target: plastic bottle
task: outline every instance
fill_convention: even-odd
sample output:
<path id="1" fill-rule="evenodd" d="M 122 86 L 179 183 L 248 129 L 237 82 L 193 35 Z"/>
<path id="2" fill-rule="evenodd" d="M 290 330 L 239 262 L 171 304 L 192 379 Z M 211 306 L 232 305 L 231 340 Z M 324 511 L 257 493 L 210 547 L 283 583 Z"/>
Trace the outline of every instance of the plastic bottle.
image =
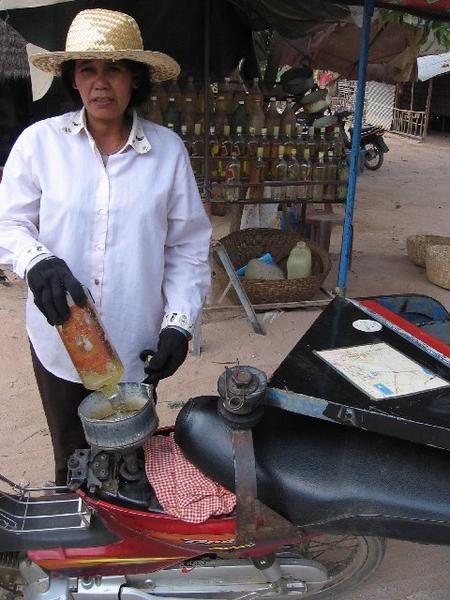
<path id="1" fill-rule="evenodd" d="M 233 109 L 233 92 L 231 87 L 230 78 L 225 76 L 224 81 L 219 83 L 218 89 L 219 95 L 223 96 L 224 100 L 226 114 L 232 113 Z"/>
<path id="2" fill-rule="evenodd" d="M 251 86 L 248 94 L 246 98 L 246 109 L 247 113 L 251 113 L 255 100 L 259 100 L 261 103 L 261 108 L 262 110 L 263 95 L 260 88 L 259 83 L 259 78 L 255 77 Z"/>
<path id="3" fill-rule="evenodd" d="M 311 187 L 310 182 L 312 178 L 312 164 L 309 158 L 309 149 L 305 148 L 303 157 L 300 162 L 299 180 L 305 182 L 305 185 L 299 186 L 297 190 L 297 195 L 298 199 L 302 200 L 306 200 L 310 199 L 311 195 Z"/>
<path id="4" fill-rule="evenodd" d="M 331 181 L 334 183 L 326 183 L 324 187 L 323 200 L 334 201 L 336 197 L 336 191 L 337 169 L 337 161 L 335 160 L 333 151 L 329 149 L 328 155 L 325 159 L 325 180 Z"/>
<path id="5" fill-rule="evenodd" d="M 290 156 L 292 151 L 296 146 L 296 145 L 295 141 L 291 134 L 291 125 L 287 124 L 285 127 L 283 140 L 283 144 L 285 148 L 285 154 L 286 156 Z"/>
<path id="6" fill-rule="evenodd" d="M 162 82 L 153 82 L 151 90 L 151 94 L 157 97 L 161 112 L 164 113 L 167 107 L 168 101 L 168 97 L 165 89 Z"/>
<path id="7" fill-rule="evenodd" d="M 69 319 L 56 327 L 83 384 L 87 389 L 100 391 L 110 398 L 118 393 L 118 384 L 124 372 L 124 368 L 118 355 L 107 335 L 88 291 L 86 289 L 87 302 L 84 307 L 78 307 L 68 293 L 67 297 L 70 313 Z"/>
<path id="8" fill-rule="evenodd" d="M 224 133 L 224 126 L 229 124 L 228 117 L 226 112 L 225 101 L 225 97 L 222 95 L 217 98 L 213 120 L 215 128 L 216 133 L 220 138 Z"/>
<path id="9" fill-rule="evenodd" d="M 231 158 L 226 163 L 224 176 L 224 180 L 226 184 L 234 184 L 239 183 L 240 177 L 240 164 L 235 154 L 232 154 Z M 225 188 L 225 197 L 227 201 L 231 201 L 233 202 L 239 199 L 239 187 L 233 187 Z"/>
<path id="10" fill-rule="evenodd" d="M 188 76 L 183 92 L 184 104 L 189 97 L 192 101 L 192 105 L 194 112 L 197 112 L 197 106 L 198 100 L 197 93 L 194 82 L 194 76 Z"/>
<path id="11" fill-rule="evenodd" d="M 285 108 L 281 115 L 281 120 L 280 125 L 282 131 L 286 131 L 286 125 L 290 125 L 292 133 L 296 131 L 296 116 L 294 108 L 294 104 L 290 98 L 286 104 Z"/>
<path id="12" fill-rule="evenodd" d="M 311 275 L 312 259 L 310 249 L 304 241 L 299 241 L 290 252 L 287 262 L 287 275 L 288 279 L 295 279 L 307 277 Z"/>
<path id="13" fill-rule="evenodd" d="M 168 93 L 169 101 L 172 96 L 174 98 L 178 109 L 180 112 L 183 108 L 184 100 L 177 81 L 178 80 L 174 79 L 169 82 L 167 91 Z"/>
<path id="14" fill-rule="evenodd" d="M 284 182 L 287 177 L 287 163 L 284 157 L 285 149 L 283 145 L 278 146 L 278 156 L 277 160 L 272 163 L 272 181 Z M 280 201 L 285 199 L 286 193 L 286 186 L 272 186 L 272 198 L 276 201 Z"/>
<path id="15" fill-rule="evenodd" d="M 257 157 L 250 164 L 250 183 L 262 183 L 265 179 L 265 163 L 263 157 L 263 148 L 258 146 L 257 153 Z M 264 186 L 256 186 L 254 187 L 250 187 L 249 193 L 250 199 L 262 199 L 264 196 Z"/>
<path id="16" fill-rule="evenodd" d="M 293 148 L 290 155 L 287 160 L 287 181 L 300 181 L 300 165 L 298 161 L 296 156 L 297 152 L 295 148 Z M 295 202 L 298 196 L 297 192 L 299 188 L 295 185 L 289 185 L 286 190 L 286 197 L 294 202 Z"/>

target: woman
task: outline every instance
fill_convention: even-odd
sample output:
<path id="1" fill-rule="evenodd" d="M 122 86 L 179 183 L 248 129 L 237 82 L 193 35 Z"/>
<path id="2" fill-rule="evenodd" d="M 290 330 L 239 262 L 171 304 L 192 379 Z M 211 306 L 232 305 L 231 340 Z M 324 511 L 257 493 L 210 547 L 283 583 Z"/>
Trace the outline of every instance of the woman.
<path id="1" fill-rule="evenodd" d="M 122 381 L 141 381 L 145 375 L 140 355 L 146 347 L 157 352 L 146 368 L 148 382 L 154 383 L 173 374 L 186 358 L 190 334 L 211 280 L 208 259 L 211 230 L 182 141 L 170 130 L 138 118 L 134 107 L 148 95 L 150 77 L 156 81 L 177 77 L 180 67 L 167 55 L 143 50 L 140 32 L 134 19 L 122 13 L 101 9 L 80 11 L 69 28 L 65 51 L 34 55 L 31 60 L 36 67 L 62 76 L 65 84 L 82 100 L 82 110 L 37 122 L 22 133 L 9 155 L 0 187 L 0 263 L 8 263 L 17 274 L 27 280 L 31 292 L 28 297 L 26 322 L 36 377 L 53 443 L 57 486 L 66 482 L 66 460 L 75 449 L 87 447 L 77 414 L 78 405 L 87 394 L 54 327 L 69 318 L 66 291 L 80 307 L 86 302 L 82 285 L 90 290 L 101 318 L 126 370 Z"/>

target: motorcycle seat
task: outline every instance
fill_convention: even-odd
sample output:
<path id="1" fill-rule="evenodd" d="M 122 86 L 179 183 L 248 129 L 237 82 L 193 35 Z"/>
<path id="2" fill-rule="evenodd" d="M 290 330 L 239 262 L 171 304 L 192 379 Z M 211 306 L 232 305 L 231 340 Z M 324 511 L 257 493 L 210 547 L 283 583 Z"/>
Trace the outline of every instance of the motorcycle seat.
<path id="1" fill-rule="evenodd" d="M 290 413 L 276 408 L 266 407 L 264 417 L 253 430 L 259 499 L 305 531 L 324 532 L 344 532 L 356 535 L 377 535 L 425 543 L 450 544 L 450 452 L 362 430 Z M 186 457 L 211 479 L 234 491 L 234 469 L 231 431 L 218 413 L 216 397 L 198 397 L 189 401 L 178 414 L 175 430 L 175 438 Z"/>
<path id="2" fill-rule="evenodd" d="M 363 126 L 361 129 L 361 133 L 364 134 L 370 133 L 371 131 L 375 131 L 381 129 L 377 126 L 367 125 L 369 126 Z M 353 127 L 349 127 L 349 132 L 352 133 L 353 131 Z"/>

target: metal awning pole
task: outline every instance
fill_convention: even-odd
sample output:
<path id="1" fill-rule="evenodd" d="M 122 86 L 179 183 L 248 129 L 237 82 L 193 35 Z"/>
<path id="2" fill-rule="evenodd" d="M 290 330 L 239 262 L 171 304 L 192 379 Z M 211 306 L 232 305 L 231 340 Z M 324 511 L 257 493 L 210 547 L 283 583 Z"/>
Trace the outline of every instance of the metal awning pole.
<path id="1" fill-rule="evenodd" d="M 363 113 L 365 90 L 367 61 L 368 57 L 371 18 L 373 14 L 374 6 L 374 0 L 364 0 L 364 14 L 361 35 L 356 99 L 355 104 L 354 127 L 352 140 L 350 170 L 342 239 L 338 279 L 336 291 L 340 296 L 345 294 L 347 274 L 352 245 L 353 227 L 353 216 L 358 168 L 361 132 Z"/>

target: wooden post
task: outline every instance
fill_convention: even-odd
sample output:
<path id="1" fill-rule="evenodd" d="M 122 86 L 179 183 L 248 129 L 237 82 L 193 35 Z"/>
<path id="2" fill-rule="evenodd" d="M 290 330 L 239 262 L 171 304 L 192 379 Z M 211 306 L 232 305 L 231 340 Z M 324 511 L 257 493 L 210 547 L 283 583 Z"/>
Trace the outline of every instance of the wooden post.
<path id="1" fill-rule="evenodd" d="M 430 78 L 429 80 L 427 97 L 426 101 L 425 112 L 425 122 L 423 131 L 422 136 L 422 140 L 424 140 L 428 133 L 429 120 L 430 116 L 431 105 L 432 95 L 433 82 L 433 78 Z"/>

